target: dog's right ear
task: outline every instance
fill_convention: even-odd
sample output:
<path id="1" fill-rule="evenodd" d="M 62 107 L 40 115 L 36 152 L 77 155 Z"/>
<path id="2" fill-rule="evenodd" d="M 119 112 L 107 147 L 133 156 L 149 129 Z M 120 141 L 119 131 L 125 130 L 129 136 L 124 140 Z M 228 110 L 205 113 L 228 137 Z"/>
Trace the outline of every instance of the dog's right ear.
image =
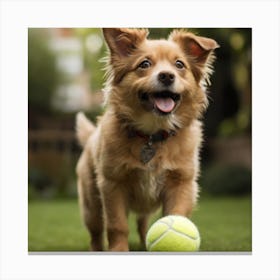
<path id="1" fill-rule="evenodd" d="M 216 41 L 212 39 L 204 37 L 198 36 L 192 33 L 181 29 L 182 30 L 175 30 L 170 34 L 169 39 L 173 41 L 179 45 L 185 53 L 188 60 L 189 60 L 193 74 L 198 82 L 203 79 L 210 84 L 209 77 L 212 72 L 212 64 L 215 58 L 214 53 L 213 53 L 215 49 L 220 47 Z"/>
<path id="2" fill-rule="evenodd" d="M 145 29 L 140 29 L 118 28 L 103 28 L 103 31 L 104 37 L 110 50 L 111 54 L 112 57 L 116 56 L 119 58 L 121 58 L 129 56 L 146 38 L 149 32 Z"/>

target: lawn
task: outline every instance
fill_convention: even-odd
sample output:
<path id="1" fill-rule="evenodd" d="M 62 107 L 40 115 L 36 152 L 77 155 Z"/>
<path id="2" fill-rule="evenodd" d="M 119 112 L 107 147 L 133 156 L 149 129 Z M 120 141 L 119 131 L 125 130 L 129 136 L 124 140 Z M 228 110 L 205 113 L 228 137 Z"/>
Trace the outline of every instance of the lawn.
<path id="1" fill-rule="evenodd" d="M 205 197 L 200 200 L 198 208 L 194 211 L 192 219 L 197 226 L 200 232 L 202 241 L 200 251 L 220 251 L 218 252 L 231 251 L 239 252 L 244 251 L 251 251 L 252 247 L 251 242 L 251 197 L 233 198 L 225 197 L 219 198 Z M 54 201 L 33 201 L 29 202 L 28 213 L 28 247 L 30 252 L 45 251 L 88 251 L 89 238 L 88 234 L 81 221 L 77 201 L 75 200 L 56 200 Z M 131 251 L 141 250 L 136 232 L 135 217 L 132 213 L 129 217 L 130 231 L 129 240 Z M 154 221 L 159 216 L 155 215 L 150 222 Z"/>

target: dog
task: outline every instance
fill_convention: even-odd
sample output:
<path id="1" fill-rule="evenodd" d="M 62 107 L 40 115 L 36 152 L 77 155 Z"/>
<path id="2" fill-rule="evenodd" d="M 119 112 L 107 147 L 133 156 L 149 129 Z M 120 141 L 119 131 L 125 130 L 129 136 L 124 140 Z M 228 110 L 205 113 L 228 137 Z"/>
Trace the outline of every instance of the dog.
<path id="1" fill-rule="evenodd" d="M 78 188 L 79 202 L 84 222 L 90 234 L 91 240 L 91 250 L 98 251 L 104 250 L 104 232 L 106 232 L 108 241 L 108 251 L 129 251 L 128 238 L 129 231 L 127 219 L 129 211 L 137 212 L 137 224 L 141 242 L 144 246 L 149 215 L 161 206 L 163 215 L 175 215 L 190 216 L 198 197 L 199 154 L 202 138 L 202 125 L 200 120 L 208 104 L 206 90 L 210 75 L 213 71 L 214 50 L 219 47 L 215 40 L 198 36 L 186 30 L 173 30 L 167 39 L 153 40 L 147 38 L 149 30 L 129 28 L 104 28 L 103 33 L 108 49 L 106 72 L 106 81 L 104 90 L 106 109 L 104 115 L 99 118 L 96 126 L 80 112 L 76 119 L 76 133 L 83 150 L 77 165 Z"/>

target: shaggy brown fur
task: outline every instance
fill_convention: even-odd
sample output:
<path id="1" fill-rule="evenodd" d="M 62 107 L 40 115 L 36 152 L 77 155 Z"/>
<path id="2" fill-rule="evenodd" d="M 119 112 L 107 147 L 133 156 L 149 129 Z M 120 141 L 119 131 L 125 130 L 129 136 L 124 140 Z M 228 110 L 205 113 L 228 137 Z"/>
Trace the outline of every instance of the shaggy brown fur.
<path id="1" fill-rule="evenodd" d="M 104 250 L 103 234 L 106 229 L 110 251 L 129 251 L 127 215 L 130 209 L 138 214 L 138 229 L 142 243 L 144 244 L 148 215 L 162 205 L 163 215 L 175 214 L 189 216 L 196 202 L 198 194 L 197 178 L 199 171 L 199 150 L 202 137 L 200 118 L 207 105 L 207 97 L 204 90 L 214 58 L 213 50 L 219 46 L 214 40 L 197 36 L 184 30 L 174 30 L 167 40 L 147 40 L 148 30 L 142 29 L 105 28 L 103 32 L 110 51 L 107 61 L 107 83 L 105 88 L 106 112 L 99 120 L 96 128 L 81 112 L 77 116 L 77 133 L 79 141 L 84 148 L 77 166 L 79 197 L 83 218 L 91 236 L 91 250 Z M 160 139 L 156 141 L 151 140 L 150 135 L 160 135 Z M 151 150 L 154 155 L 148 155 Z M 164 138 L 160 131 L 164 131 Z"/>

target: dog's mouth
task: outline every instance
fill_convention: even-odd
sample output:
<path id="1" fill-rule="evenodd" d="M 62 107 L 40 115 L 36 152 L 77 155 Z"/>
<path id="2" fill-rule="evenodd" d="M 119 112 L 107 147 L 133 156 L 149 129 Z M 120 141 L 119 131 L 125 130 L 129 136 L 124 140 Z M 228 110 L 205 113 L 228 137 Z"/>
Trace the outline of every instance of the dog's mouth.
<path id="1" fill-rule="evenodd" d="M 149 111 L 152 111 L 158 114 L 163 115 L 167 115 L 173 112 L 176 108 L 181 98 L 180 94 L 169 91 L 161 91 L 159 92 L 155 92 L 151 93 L 145 92 L 140 92 L 138 96 L 144 108 Z"/>

